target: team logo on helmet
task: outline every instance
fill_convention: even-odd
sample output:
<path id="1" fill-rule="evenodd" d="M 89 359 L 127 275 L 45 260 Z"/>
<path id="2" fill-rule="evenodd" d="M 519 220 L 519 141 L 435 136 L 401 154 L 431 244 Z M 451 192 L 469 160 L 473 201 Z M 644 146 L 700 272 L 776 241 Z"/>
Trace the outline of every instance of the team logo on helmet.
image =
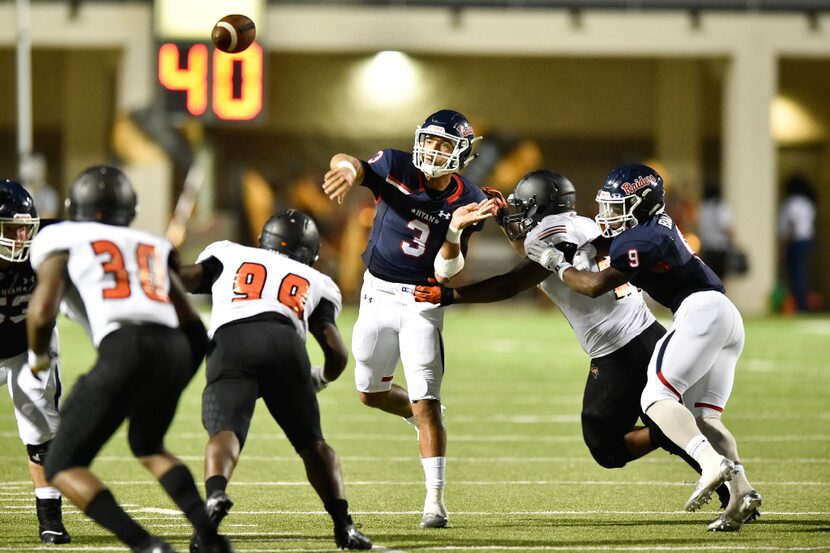
<path id="1" fill-rule="evenodd" d="M 656 184 L 657 180 L 654 175 L 647 175 L 643 176 L 640 176 L 632 182 L 625 182 L 620 185 L 620 188 L 628 195 L 632 194 L 638 190 Z"/>

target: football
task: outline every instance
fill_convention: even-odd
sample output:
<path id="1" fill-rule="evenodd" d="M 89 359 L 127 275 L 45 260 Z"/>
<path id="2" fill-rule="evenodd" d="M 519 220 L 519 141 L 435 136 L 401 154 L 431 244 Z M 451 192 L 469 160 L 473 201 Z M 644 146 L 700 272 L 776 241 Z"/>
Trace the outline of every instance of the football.
<path id="1" fill-rule="evenodd" d="M 242 52 L 252 44 L 256 36 L 256 28 L 255 24 L 251 19 L 244 15 L 238 14 L 232 14 L 222 18 L 217 22 L 212 31 L 211 38 L 216 48 L 224 52 L 231 53 L 235 53 Z"/>

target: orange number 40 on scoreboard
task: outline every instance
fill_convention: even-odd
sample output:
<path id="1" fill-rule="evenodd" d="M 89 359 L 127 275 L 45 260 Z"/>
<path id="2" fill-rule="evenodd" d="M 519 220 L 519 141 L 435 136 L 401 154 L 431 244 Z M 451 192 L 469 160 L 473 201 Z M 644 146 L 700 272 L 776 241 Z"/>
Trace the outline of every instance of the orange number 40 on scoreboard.
<path id="1" fill-rule="evenodd" d="M 164 106 L 167 111 L 189 114 L 194 117 L 224 121 L 251 121 L 262 117 L 265 97 L 265 81 L 263 51 L 260 45 L 255 42 L 243 52 L 232 54 L 224 53 L 204 43 L 176 41 L 161 43 L 158 48 L 158 79 L 161 86 Z"/>

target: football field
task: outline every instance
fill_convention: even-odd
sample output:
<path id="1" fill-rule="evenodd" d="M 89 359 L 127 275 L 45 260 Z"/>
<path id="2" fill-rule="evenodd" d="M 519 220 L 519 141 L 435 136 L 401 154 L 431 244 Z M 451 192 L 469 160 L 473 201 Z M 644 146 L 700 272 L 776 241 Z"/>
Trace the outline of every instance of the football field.
<path id="1" fill-rule="evenodd" d="M 595 465 L 582 441 L 579 419 L 583 385 L 590 367 L 565 319 L 554 309 L 519 305 L 490 307 L 453 306 L 445 317 L 446 372 L 443 391 L 449 440 L 446 503 L 451 515 L 449 529 L 419 530 L 424 489 L 414 430 L 398 418 L 360 405 L 353 387 L 353 360 L 342 377 L 319 394 L 325 436 L 340 456 L 353 517 L 381 551 L 558 551 L 697 552 L 830 551 L 830 318 L 767 318 L 746 320 L 747 344 L 737 372 L 735 388 L 724 418 L 737 438 L 750 480 L 763 495 L 762 517 L 735 534 L 711 534 L 705 528 L 718 512 L 713 504 L 694 514 L 682 510 L 697 477 L 679 458 L 657 451 L 621 469 L 608 470 Z M 334 550 L 330 520 L 306 479 L 300 460 L 260 402 L 239 466 L 227 490 L 236 504 L 221 526 L 241 552 Z M 123 426 L 92 465 L 127 510 L 152 532 L 186 551 L 191 528 L 162 490 L 130 455 Z M 7 390 L 1 390 L 0 401 L 0 551 L 24 552 L 47 549 L 38 544 L 32 489 Z M 186 391 L 167 439 L 167 447 L 186 461 L 201 484 L 206 436 L 200 424 L 200 396 L 205 373 L 202 368 Z M 73 543 L 48 549 L 66 551 L 125 551 L 117 540 L 68 504 L 63 515 Z M 79 327 L 62 319 L 62 367 L 66 389 L 89 367 L 94 353 Z M 338 321 L 348 343 L 356 309 L 348 308 Z"/>

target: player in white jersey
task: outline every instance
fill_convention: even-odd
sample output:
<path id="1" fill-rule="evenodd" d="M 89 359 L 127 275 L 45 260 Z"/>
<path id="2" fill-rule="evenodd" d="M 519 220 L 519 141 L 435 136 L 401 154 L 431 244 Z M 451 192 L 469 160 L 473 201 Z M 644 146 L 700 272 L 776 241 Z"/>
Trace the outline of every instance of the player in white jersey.
<path id="1" fill-rule="evenodd" d="M 210 437 L 205 454 L 205 482 L 210 516 L 218 526 L 233 504 L 226 489 L 244 446 L 257 399 L 261 396 L 267 408 L 304 462 L 307 476 L 333 521 L 335 541 L 338 547 L 352 549 L 371 549 L 371 541 L 355 528 L 349 513 L 337 454 L 323 439 L 318 405 L 315 393 L 340 376 L 348 362 L 348 353 L 334 321 L 342 308 L 340 291 L 332 279 L 312 267 L 318 256 L 320 244 L 317 226 L 307 214 L 290 209 L 272 216 L 263 226 L 258 249 L 226 241 L 212 243 L 200 254 L 196 264 L 182 267 L 181 274 L 186 287 L 192 292 L 212 295 L 211 343 L 207 360 L 207 384 L 203 393 L 202 422 Z M 308 331 L 315 337 L 325 356 L 324 367 L 311 367 L 305 344 Z M 193 543 L 191 553 L 200 550 Z"/>
<path id="2" fill-rule="evenodd" d="M 525 257 L 510 272 L 470 285 L 454 289 L 437 286 L 416 288 L 415 296 L 420 301 L 440 302 L 444 304 L 491 302 L 507 299 L 537 284 L 558 305 L 574 330 L 582 348 L 592 358 L 583 397 L 582 426 L 584 440 L 596 462 L 606 468 L 617 468 L 660 447 L 689 461 L 688 457 L 653 425 L 637 426 L 637 419 L 642 416 L 640 395 L 647 381 L 647 367 L 655 345 L 666 332 L 647 308 L 640 291 L 632 286 L 623 286 L 594 299 L 573 292 L 548 270 Z M 523 253 L 522 242 L 541 240 L 562 250 L 577 265 L 589 271 L 597 271 L 608 262 L 598 253 L 594 242 L 600 235 L 600 229 L 592 219 L 577 215 L 575 208 L 575 188 L 565 176 L 548 170 L 539 170 L 524 175 L 507 201 L 509 212 L 500 217 L 500 221 L 512 245 Z M 720 490 L 728 501 L 728 492 L 725 487 Z"/>
<path id="3" fill-rule="evenodd" d="M 58 333 L 54 330 L 50 347 L 54 355 L 52 365 L 44 371 L 40 378 L 33 378 L 30 371 L 25 368 L 27 359 L 26 316 L 29 300 L 37 282 L 29 260 L 29 252 L 31 241 L 42 223 L 31 196 L 20 183 L 8 180 L 0 180 L 0 386 L 6 384 L 13 403 L 20 438 L 26 446 L 29 472 L 34 485 L 36 511 L 39 522 L 40 542 L 44 544 L 67 544 L 72 540 L 62 522 L 61 493 L 47 482 L 43 466 L 59 423 L 58 407 L 62 389 L 58 357 Z"/>
<path id="4" fill-rule="evenodd" d="M 168 553 L 174 551 L 171 545 L 148 533 L 118 505 L 108 488 L 87 467 L 124 420 L 129 420 L 128 441 L 133 454 L 152 473 L 195 528 L 204 552 L 223 553 L 234 551 L 225 537 L 218 535 L 187 466 L 165 449 L 162 440 L 174 416 L 178 399 L 202 360 L 207 342 L 204 326 L 188 302 L 183 286 L 169 267 L 172 245 L 154 235 L 127 228 L 136 212 L 136 195 L 127 177 L 115 167 L 97 166 L 84 171 L 73 184 L 67 204 L 71 220 L 45 228 L 32 243 L 31 259 L 39 280 L 30 303 L 27 326 L 29 344 L 28 363 L 34 376 L 49 365 L 49 341 L 61 303 L 88 331 L 99 356 L 91 370 L 78 379 L 64 405 L 61 422 L 45 464 L 46 477 L 91 518 L 115 534 L 134 551 L 145 553 Z"/>

